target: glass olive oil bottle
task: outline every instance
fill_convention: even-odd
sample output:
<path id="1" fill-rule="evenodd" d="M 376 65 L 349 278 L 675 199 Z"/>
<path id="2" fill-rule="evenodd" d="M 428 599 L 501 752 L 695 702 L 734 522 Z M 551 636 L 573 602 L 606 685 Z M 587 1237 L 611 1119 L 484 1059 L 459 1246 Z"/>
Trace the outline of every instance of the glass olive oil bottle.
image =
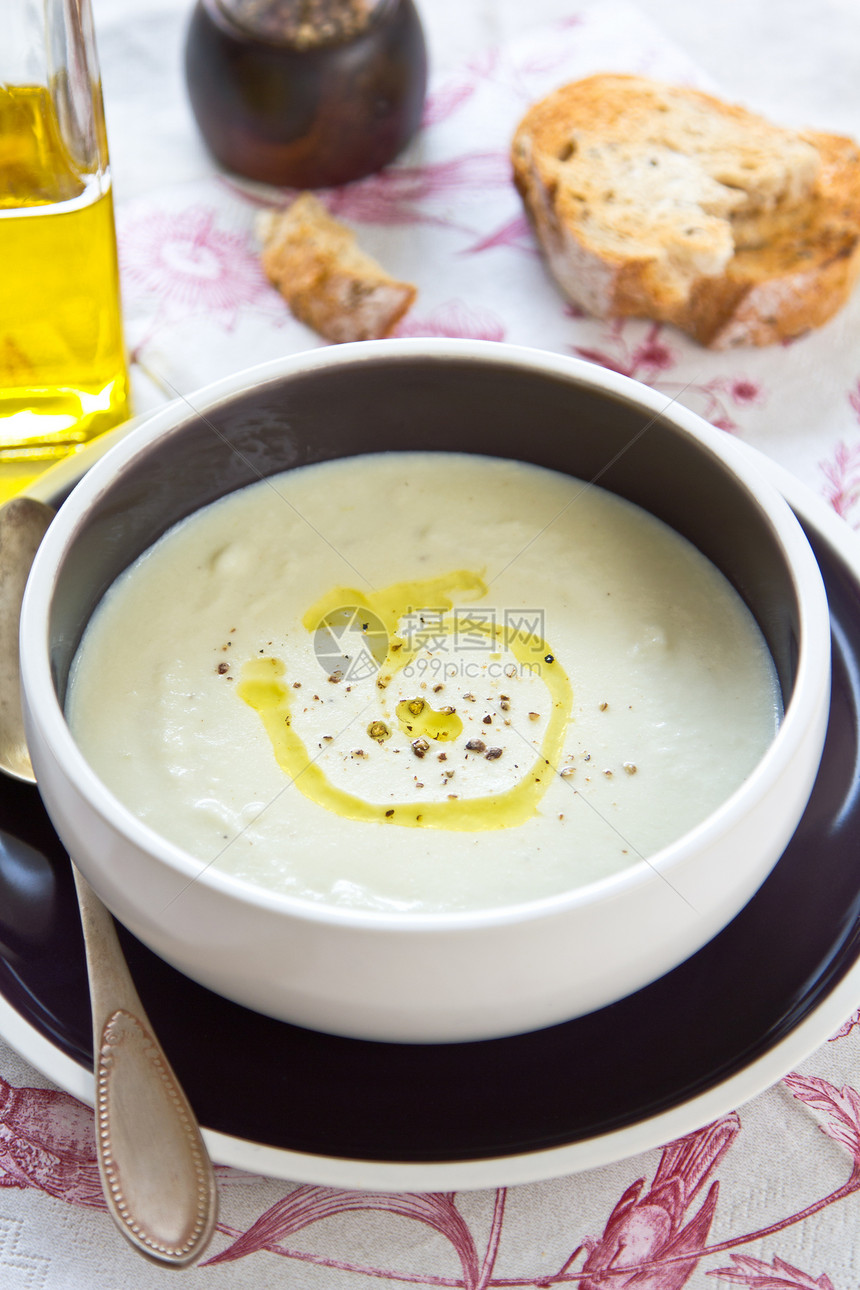
<path id="1" fill-rule="evenodd" d="M 53 28 L 41 48 L 53 65 L 44 68 L 43 82 L 11 81 L 4 63 L 29 40 L 31 48 L 17 62 L 33 74 L 32 35 L 34 14 L 45 12 L 27 0 L 12 0 L 12 42 L 0 56 L 0 465 L 5 469 L 18 462 L 18 478 L 24 479 L 26 463 L 49 463 L 130 416 L 129 391 L 121 318 L 115 231 L 101 96 L 87 0 L 62 0 L 51 7 Z"/>

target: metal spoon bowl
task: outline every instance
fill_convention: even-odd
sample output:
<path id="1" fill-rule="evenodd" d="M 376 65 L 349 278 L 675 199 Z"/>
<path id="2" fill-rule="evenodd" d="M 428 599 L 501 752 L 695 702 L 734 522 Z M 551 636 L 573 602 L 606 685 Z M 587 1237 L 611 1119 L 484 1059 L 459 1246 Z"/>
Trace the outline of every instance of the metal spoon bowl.
<path id="1" fill-rule="evenodd" d="M 96 1142 L 100 1173 L 109 1211 L 129 1243 L 153 1262 L 184 1268 L 199 1258 L 213 1234 L 217 1212 L 217 1193 L 213 1168 L 192 1109 L 152 1029 L 129 972 L 110 914 L 73 862 L 72 867 L 79 904 L 87 959 L 93 1024 Z M 27 747 L 21 701 L 18 633 L 21 602 L 32 561 L 54 514 L 48 505 L 23 496 L 0 506 L 0 771 L 25 782 L 36 783 Z"/>

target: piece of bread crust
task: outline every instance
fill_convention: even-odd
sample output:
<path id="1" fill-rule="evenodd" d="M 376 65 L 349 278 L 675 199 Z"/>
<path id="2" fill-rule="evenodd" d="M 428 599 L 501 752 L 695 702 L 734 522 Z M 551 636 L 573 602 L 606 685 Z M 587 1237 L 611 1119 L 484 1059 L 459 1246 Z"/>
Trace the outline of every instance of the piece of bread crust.
<path id="1" fill-rule="evenodd" d="M 258 218 L 257 231 L 263 245 L 261 260 L 265 273 L 285 298 L 294 316 L 326 339 L 338 343 L 359 340 L 387 338 L 416 299 L 416 286 L 393 279 L 375 260 L 360 249 L 352 231 L 330 215 L 313 193 L 302 193 L 285 212 L 266 211 Z"/>
<path id="2" fill-rule="evenodd" d="M 765 345 L 791 338 L 824 323 L 845 303 L 860 272 L 860 152 L 852 140 L 835 135 L 784 131 L 747 111 L 692 89 L 667 86 L 639 77 L 604 74 L 566 85 L 531 108 L 520 123 L 512 144 L 514 178 L 550 268 L 567 298 L 597 317 L 640 316 L 675 324 L 707 346 Z"/>

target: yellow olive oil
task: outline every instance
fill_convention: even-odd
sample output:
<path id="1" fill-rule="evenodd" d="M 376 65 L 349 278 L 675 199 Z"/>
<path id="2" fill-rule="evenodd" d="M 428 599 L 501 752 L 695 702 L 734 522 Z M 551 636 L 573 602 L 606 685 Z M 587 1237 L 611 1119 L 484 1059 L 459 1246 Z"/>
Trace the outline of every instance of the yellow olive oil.
<path id="1" fill-rule="evenodd" d="M 276 761 L 298 789 L 310 800 L 345 818 L 404 826 L 470 831 L 517 827 L 534 815 L 560 764 L 567 727 L 572 715 L 573 695 L 569 679 L 544 640 L 537 642 L 548 665 L 541 675 L 553 704 L 540 749 L 516 785 L 487 796 L 415 803 L 373 803 L 334 785 L 295 729 L 292 718 L 293 691 L 287 681 L 284 661 L 264 656 L 248 660 L 243 666 L 236 696 L 257 712 L 270 739 Z M 303 615 L 303 625 L 310 631 L 338 605 L 353 605 L 368 609 L 384 623 L 389 634 L 389 650 L 376 684 L 381 690 L 413 658 L 420 646 L 397 635 L 397 624 L 414 606 L 431 605 L 449 610 L 453 607 L 452 592 L 467 590 L 479 597 L 487 594 L 487 585 L 479 574 L 461 569 L 436 579 L 397 583 L 367 595 L 354 588 L 336 587 Z M 396 707 L 396 719 L 411 739 L 411 722 L 429 738 L 445 744 L 462 734 L 463 723 L 453 708 L 434 710 L 421 698 L 401 701 Z M 498 625 L 475 626 L 489 641 L 504 645 L 520 663 L 529 666 L 534 660 L 534 643 L 522 633 Z M 368 730 L 370 738 L 382 743 L 391 729 L 391 717 L 383 705 L 383 719 L 376 719 Z M 454 632 L 453 620 L 443 619 L 438 630 L 448 636 Z"/>
<path id="2" fill-rule="evenodd" d="M 454 708 L 446 706 L 440 709 L 434 709 L 424 698 L 418 697 L 411 699 L 406 699 L 398 703 L 395 710 L 401 729 L 411 737 L 432 739 L 434 741 L 444 742 L 458 738 L 463 730 L 463 722 Z"/>
<path id="3" fill-rule="evenodd" d="M 0 87 L 0 464 L 12 463 L 19 476 L 22 463 L 49 462 L 130 417 L 129 391 L 121 318 L 113 207 L 108 175 L 87 175 L 66 146 L 48 90 L 39 86 Z"/>

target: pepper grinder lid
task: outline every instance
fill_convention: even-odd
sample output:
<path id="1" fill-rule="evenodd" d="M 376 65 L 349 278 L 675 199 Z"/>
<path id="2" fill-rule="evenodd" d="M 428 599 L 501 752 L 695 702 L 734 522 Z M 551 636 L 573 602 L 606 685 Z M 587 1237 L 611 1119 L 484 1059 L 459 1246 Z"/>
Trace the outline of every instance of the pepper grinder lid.
<path id="1" fill-rule="evenodd" d="M 231 21 L 247 33 L 272 43 L 288 45 L 297 50 L 344 42 L 354 39 L 366 28 L 377 12 L 388 5 L 389 0 L 217 0 L 218 5 Z"/>

